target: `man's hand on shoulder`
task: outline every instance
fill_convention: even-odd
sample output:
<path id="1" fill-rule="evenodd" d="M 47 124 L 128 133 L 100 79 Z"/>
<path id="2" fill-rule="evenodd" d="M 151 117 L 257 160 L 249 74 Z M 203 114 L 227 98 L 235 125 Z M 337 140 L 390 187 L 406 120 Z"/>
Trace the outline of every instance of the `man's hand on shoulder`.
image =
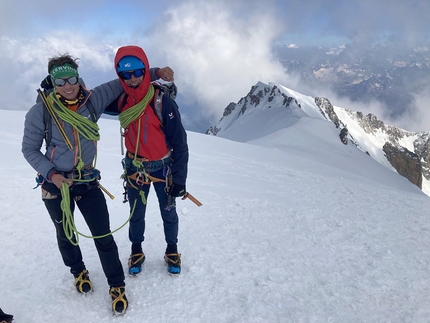
<path id="1" fill-rule="evenodd" d="M 163 81 L 172 82 L 174 81 L 174 72 L 170 67 L 166 66 L 167 67 L 159 68 L 157 72 L 157 76 L 163 80 Z"/>

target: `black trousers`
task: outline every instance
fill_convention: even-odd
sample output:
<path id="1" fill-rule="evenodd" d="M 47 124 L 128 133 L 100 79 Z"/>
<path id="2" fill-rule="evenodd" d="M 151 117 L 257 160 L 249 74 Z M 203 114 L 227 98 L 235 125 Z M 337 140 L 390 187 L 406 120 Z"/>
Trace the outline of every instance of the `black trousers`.
<path id="1" fill-rule="evenodd" d="M 110 228 L 109 215 L 105 198 L 95 181 L 89 184 L 81 184 L 70 186 L 70 207 L 73 215 L 76 204 L 84 218 L 93 236 L 100 236 L 111 232 Z M 72 244 L 65 235 L 63 228 L 61 204 L 62 198 L 60 190 L 53 184 L 45 182 L 42 186 L 42 198 L 56 229 L 58 246 L 65 265 L 69 267 L 72 274 L 76 275 L 86 268 L 83 259 L 80 247 Z M 93 239 L 109 286 L 114 287 L 124 286 L 124 272 L 119 258 L 117 246 L 112 235 L 109 235 L 103 238 Z M 74 236 L 72 241 L 77 242 Z"/>

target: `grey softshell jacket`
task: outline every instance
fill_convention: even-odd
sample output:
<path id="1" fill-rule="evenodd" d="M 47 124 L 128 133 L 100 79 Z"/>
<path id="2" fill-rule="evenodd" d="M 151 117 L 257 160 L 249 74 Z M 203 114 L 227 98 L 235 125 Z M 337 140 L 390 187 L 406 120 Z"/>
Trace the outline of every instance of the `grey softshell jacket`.
<path id="1" fill-rule="evenodd" d="M 80 155 L 85 167 L 93 163 L 97 150 L 96 143 L 79 135 L 80 145 L 80 151 L 78 151 L 79 146 L 75 139 L 73 126 L 59 119 L 60 123 L 64 124 L 64 130 L 73 147 L 73 151 L 68 148 L 63 138 L 53 120 L 52 129 L 51 142 L 44 155 L 41 151 L 42 144 L 45 137 L 44 108 L 43 102 L 36 103 L 26 114 L 23 139 L 22 144 L 22 153 L 29 164 L 40 174 L 47 180 L 48 174 L 53 170 L 66 172 L 72 170 L 78 162 L 77 157 Z M 90 91 L 83 88 L 85 99 L 78 108 L 76 112 L 91 119 L 90 112 L 86 106 L 87 101 L 91 101 L 97 116 L 98 121 L 105 108 L 121 94 L 123 90 L 118 79 L 100 85 Z"/>

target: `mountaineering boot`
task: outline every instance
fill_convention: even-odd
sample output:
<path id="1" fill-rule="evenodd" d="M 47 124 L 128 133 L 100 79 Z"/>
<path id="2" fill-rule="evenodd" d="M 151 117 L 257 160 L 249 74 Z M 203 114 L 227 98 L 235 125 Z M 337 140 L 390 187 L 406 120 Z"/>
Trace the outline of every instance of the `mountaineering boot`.
<path id="1" fill-rule="evenodd" d="M 111 287 L 109 292 L 111 297 L 112 303 L 112 310 L 114 315 L 124 315 L 128 306 L 128 301 L 125 295 L 125 287 Z"/>
<path id="2" fill-rule="evenodd" d="M 78 292 L 82 294 L 86 294 L 92 292 L 92 284 L 89 278 L 89 272 L 86 270 L 81 271 L 76 277 L 75 275 L 75 280 L 74 284 Z"/>
<path id="3" fill-rule="evenodd" d="M 142 264 L 144 263 L 145 259 L 145 255 L 142 251 L 141 253 L 136 253 L 131 255 L 128 261 L 129 273 L 129 275 L 134 276 L 135 276 L 139 275 L 142 271 Z"/>
<path id="4" fill-rule="evenodd" d="M 166 253 L 164 257 L 164 259 L 168 267 L 167 266 L 167 271 L 171 274 L 177 275 L 175 274 L 180 274 L 181 270 L 181 254 L 176 253 L 172 253 L 168 254 Z"/>
<path id="5" fill-rule="evenodd" d="M 13 315 L 8 314 L 4 313 L 0 308 L 0 323 L 6 322 L 4 323 L 9 323 L 13 321 Z"/>

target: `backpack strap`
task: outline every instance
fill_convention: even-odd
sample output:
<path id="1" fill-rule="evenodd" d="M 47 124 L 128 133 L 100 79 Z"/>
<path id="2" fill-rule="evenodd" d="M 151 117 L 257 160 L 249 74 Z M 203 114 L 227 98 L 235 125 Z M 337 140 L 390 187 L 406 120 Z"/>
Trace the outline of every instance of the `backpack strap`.
<path id="1" fill-rule="evenodd" d="M 71 152 L 73 149 L 72 144 L 65 133 L 63 128 L 62 128 L 60 123 L 54 112 L 52 107 L 48 101 L 46 96 L 45 93 L 38 89 L 37 91 L 39 95 L 42 100 L 45 110 L 49 113 L 51 119 L 47 121 L 49 122 L 45 122 L 45 128 L 47 127 L 51 127 L 52 129 L 51 123 L 52 119 L 55 123 L 66 144 Z M 51 133 L 48 132 L 49 136 L 50 137 L 46 138 L 47 134 L 45 134 L 45 141 L 49 143 L 51 139 Z"/>
<path id="2" fill-rule="evenodd" d="M 52 117 L 49 112 L 48 109 L 44 103 L 43 108 L 43 116 L 45 127 L 45 144 L 47 150 L 51 140 L 52 128 Z"/>
<path id="3" fill-rule="evenodd" d="M 164 94 L 164 92 L 157 88 L 156 88 L 154 96 L 154 111 L 160 121 L 162 129 L 163 128 L 164 128 L 162 113 L 162 98 Z"/>
<path id="4" fill-rule="evenodd" d="M 37 90 L 38 94 L 36 100 L 37 103 L 43 102 L 43 117 L 45 128 L 44 132 L 45 134 L 45 144 L 46 148 L 49 146 L 51 137 L 52 127 L 52 117 L 49 112 L 44 100 L 44 98 L 42 98 L 42 91 L 39 89 Z M 53 89 L 47 89 L 43 88 L 43 94 L 46 99 L 52 90 Z"/>
<path id="5" fill-rule="evenodd" d="M 94 107 L 90 100 L 88 99 L 85 105 L 86 105 L 86 106 L 89 111 L 93 122 L 96 123 L 97 121 L 97 115 Z"/>
<path id="6" fill-rule="evenodd" d="M 124 102 L 126 94 L 125 92 L 122 92 L 118 99 L 118 101 L 117 106 L 119 111 L 121 112 L 123 108 L 125 103 Z"/>

